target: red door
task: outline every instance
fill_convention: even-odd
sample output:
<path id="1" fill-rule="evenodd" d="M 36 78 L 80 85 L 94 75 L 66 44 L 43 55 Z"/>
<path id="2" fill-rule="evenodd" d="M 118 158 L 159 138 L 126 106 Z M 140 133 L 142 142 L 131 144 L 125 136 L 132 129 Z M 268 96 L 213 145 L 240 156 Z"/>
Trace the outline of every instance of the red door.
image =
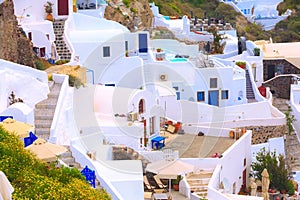
<path id="1" fill-rule="evenodd" d="M 68 5 L 68 0 L 58 0 L 58 15 L 68 15 L 68 8 L 69 10 Z"/>

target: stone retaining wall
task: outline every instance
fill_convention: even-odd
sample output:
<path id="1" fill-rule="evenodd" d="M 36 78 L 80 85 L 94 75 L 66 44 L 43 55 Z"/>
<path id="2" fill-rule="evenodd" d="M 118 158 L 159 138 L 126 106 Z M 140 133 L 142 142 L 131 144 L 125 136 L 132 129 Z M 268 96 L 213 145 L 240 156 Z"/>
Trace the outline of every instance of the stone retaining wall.
<path id="1" fill-rule="evenodd" d="M 283 125 L 279 126 L 251 126 L 243 127 L 241 128 L 246 128 L 246 130 L 251 130 L 253 131 L 252 136 L 252 144 L 258 144 L 267 142 L 269 138 L 281 137 L 286 133 L 288 133 L 288 129 L 286 125 Z"/>

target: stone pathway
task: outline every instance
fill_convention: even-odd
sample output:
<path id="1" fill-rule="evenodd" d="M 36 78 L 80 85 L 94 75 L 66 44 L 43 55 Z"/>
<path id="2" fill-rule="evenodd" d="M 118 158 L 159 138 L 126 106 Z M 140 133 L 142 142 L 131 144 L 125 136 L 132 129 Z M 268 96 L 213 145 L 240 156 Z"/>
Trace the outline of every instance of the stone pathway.
<path id="1" fill-rule="evenodd" d="M 288 167 L 289 172 L 298 171 L 300 171 L 300 144 L 297 136 L 294 132 L 289 135 L 286 136 L 285 150 L 286 154 L 286 163 Z M 273 104 L 274 106 L 278 108 L 281 112 L 285 113 L 288 109 L 289 101 L 285 99 L 275 98 L 274 97 Z"/>

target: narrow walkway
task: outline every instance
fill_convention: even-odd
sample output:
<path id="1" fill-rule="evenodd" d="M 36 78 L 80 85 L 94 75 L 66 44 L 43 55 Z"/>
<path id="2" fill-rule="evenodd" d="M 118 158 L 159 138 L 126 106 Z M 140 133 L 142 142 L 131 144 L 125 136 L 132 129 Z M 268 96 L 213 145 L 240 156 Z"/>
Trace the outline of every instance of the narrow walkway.
<path id="1" fill-rule="evenodd" d="M 300 144 L 297 136 L 295 132 L 294 132 L 289 135 L 286 136 L 285 148 L 286 156 L 286 163 L 288 167 L 289 172 L 298 171 L 300 171 Z M 278 98 L 274 98 L 273 103 L 273 105 L 279 109 L 280 111 L 284 113 L 288 111 L 289 100 Z"/>
<path id="2" fill-rule="evenodd" d="M 42 139 L 48 140 L 50 135 L 50 130 L 54 114 L 61 87 L 61 84 L 52 82 L 49 82 L 50 93 L 48 94 L 48 98 L 36 104 L 34 112 L 36 113 L 34 114 L 35 120 L 35 134 L 40 138 L 44 138 Z"/>

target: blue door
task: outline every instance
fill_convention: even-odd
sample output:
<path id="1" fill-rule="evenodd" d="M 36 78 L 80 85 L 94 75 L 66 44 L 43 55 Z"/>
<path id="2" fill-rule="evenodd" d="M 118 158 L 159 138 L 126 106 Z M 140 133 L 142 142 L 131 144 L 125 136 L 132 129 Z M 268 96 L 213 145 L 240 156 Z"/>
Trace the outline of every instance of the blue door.
<path id="1" fill-rule="evenodd" d="M 215 91 L 209 91 L 208 96 L 208 104 L 210 105 L 219 106 L 219 91 L 217 90 L 213 90 Z"/>
<path id="2" fill-rule="evenodd" d="M 143 33 L 139 34 L 139 53 L 147 53 L 148 51 L 148 40 L 147 42 L 148 37 L 147 34 L 146 34 Z"/>

